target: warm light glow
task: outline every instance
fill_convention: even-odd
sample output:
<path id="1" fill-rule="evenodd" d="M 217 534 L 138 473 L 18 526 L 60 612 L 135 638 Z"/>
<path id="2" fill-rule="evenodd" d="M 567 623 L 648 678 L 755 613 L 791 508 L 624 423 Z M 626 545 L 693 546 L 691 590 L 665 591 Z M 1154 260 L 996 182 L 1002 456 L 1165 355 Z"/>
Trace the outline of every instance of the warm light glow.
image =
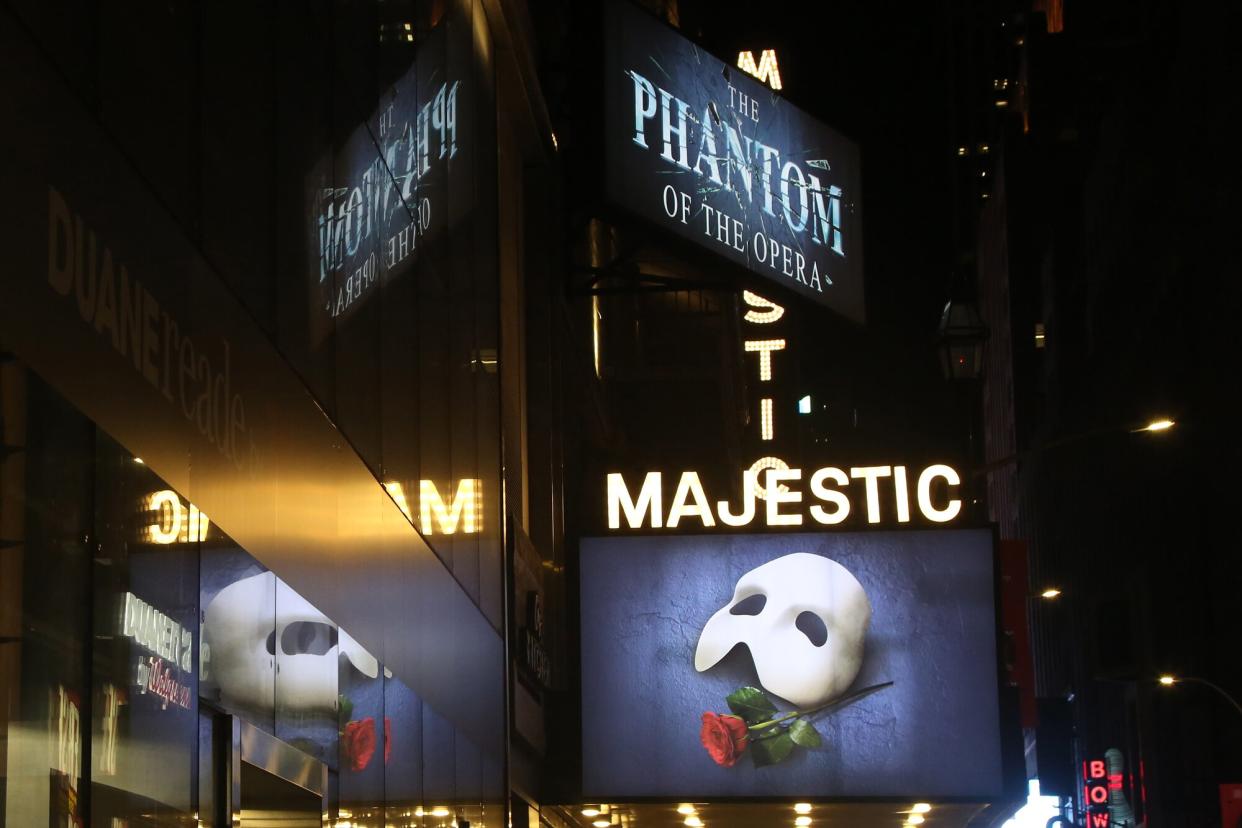
<path id="1" fill-rule="evenodd" d="M 1177 681 L 1176 677 L 1167 674 L 1159 677 L 1159 684 L 1166 686 L 1171 686 L 1178 682 Z"/>
<path id="2" fill-rule="evenodd" d="M 412 522 L 414 519 L 405 494 L 402 484 L 398 481 L 387 481 L 382 484 L 405 517 Z"/>
<path id="3" fill-rule="evenodd" d="M 908 815 L 906 822 L 907 825 L 920 825 L 926 820 L 921 814 L 913 814 Z"/>
<path id="4" fill-rule="evenodd" d="M 589 817 L 593 817 L 598 816 L 601 812 L 599 809 L 591 807 L 587 808 L 583 808 L 581 812 L 584 816 Z"/>
<path id="5" fill-rule="evenodd" d="M 811 813 L 812 809 L 811 803 L 796 803 L 794 806 L 795 813 L 800 814 L 807 814 Z"/>
<path id="6" fill-rule="evenodd" d="M 752 51 L 739 52 L 737 65 L 743 71 L 768 84 L 774 90 L 780 90 L 782 86 L 775 49 L 762 50 L 759 62 L 757 66 Z"/>
<path id="7" fill-rule="evenodd" d="M 431 812 L 431 816 L 436 817 L 446 817 L 450 815 L 450 812 L 448 808 L 441 806 L 436 806 Z"/>
<path id="8" fill-rule="evenodd" d="M 694 805 L 688 803 L 684 803 L 678 806 L 677 811 L 679 814 L 686 815 L 692 815 L 696 813 L 696 809 Z"/>
<path id="9" fill-rule="evenodd" d="M 135 457 L 134 456 L 133 461 L 138 464 L 143 465 L 145 464 L 143 459 L 140 457 Z"/>
<path id="10" fill-rule="evenodd" d="M 456 494 L 445 504 L 434 482 L 429 480 L 420 480 L 420 497 L 421 527 L 424 534 L 454 534 L 459 532 L 468 534 L 482 532 L 482 513 L 481 480 L 466 478 L 458 482 Z"/>
<path id="11" fill-rule="evenodd" d="M 690 828 L 702 828 L 704 823 L 699 817 L 695 815 L 685 817 L 684 824 Z"/>
<path id="12" fill-rule="evenodd" d="M 417 817 L 421 817 L 425 815 L 425 812 L 421 806 L 416 808 L 413 815 Z"/>
<path id="13" fill-rule="evenodd" d="M 1047 599 L 1054 599 L 1061 595 L 1061 590 L 1054 588 L 1049 588 L 1040 593 L 1040 597 Z"/>
<path id="14" fill-rule="evenodd" d="M 1138 431 L 1155 432 L 1164 431 L 1172 428 L 1175 424 L 1174 420 L 1166 419 L 1162 419 L 1151 422 Z"/>
<path id="15" fill-rule="evenodd" d="M 795 818 L 795 826 L 799 826 L 799 828 L 804 828 L 812 824 L 812 818 L 809 816 L 799 816 Z"/>
<path id="16" fill-rule="evenodd" d="M 787 463 L 779 458 L 772 456 L 765 456 L 756 460 L 747 471 L 755 476 L 756 482 L 755 496 L 766 501 L 767 496 L 765 471 L 769 470 L 786 471 L 790 468 Z M 787 493 L 788 487 L 781 482 L 778 486 L 778 491 Z"/>
<path id="17" fill-rule="evenodd" d="M 598 819 L 592 823 L 595 828 L 607 828 L 611 823 L 606 819 Z"/>
<path id="18" fill-rule="evenodd" d="M 759 352 L 759 375 L 760 381 L 770 381 L 772 377 L 772 367 L 771 352 L 782 350 L 786 347 L 786 341 L 782 339 L 775 339 L 771 340 L 746 340 L 743 346 L 746 352 Z"/>
<path id="19" fill-rule="evenodd" d="M 920 802 L 913 805 L 911 812 L 915 814 L 927 814 L 931 809 L 931 805 L 928 803 L 924 803 Z"/>
<path id="20" fill-rule="evenodd" d="M 770 324 L 779 320 L 785 312 L 784 308 L 757 294 L 744 290 L 743 299 L 750 309 L 746 311 L 743 317 L 745 321 L 754 324 Z"/>
<path id="21" fill-rule="evenodd" d="M 158 513 L 155 521 L 147 526 L 144 532 L 147 539 L 154 543 L 164 545 L 178 543 L 205 541 L 210 523 L 208 518 L 192 503 L 187 506 L 183 505 L 179 496 L 173 490 L 160 490 L 149 495 L 143 503 L 144 511 Z"/>
<path id="22" fill-rule="evenodd" d="M 764 398 L 760 400 L 760 414 L 761 436 L 762 440 L 769 441 L 774 438 L 773 417 L 773 400 L 770 398 Z"/>

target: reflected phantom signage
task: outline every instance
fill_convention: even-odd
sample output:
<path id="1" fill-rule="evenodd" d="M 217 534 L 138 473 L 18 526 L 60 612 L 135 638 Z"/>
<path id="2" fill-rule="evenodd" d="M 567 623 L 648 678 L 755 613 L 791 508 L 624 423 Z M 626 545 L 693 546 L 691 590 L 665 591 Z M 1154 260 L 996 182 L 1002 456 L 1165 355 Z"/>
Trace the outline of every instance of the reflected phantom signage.
<path id="1" fill-rule="evenodd" d="M 464 87 L 460 80 L 445 80 L 442 67 L 432 62 L 443 53 L 429 42 L 419 52 L 420 57 L 404 76 L 398 80 L 368 120 L 358 126 L 336 154 L 335 163 L 321 171 L 321 179 L 311 196 L 311 238 L 322 307 L 334 320 L 347 313 L 393 272 L 413 261 L 418 250 L 444 221 L 445 201 L 444 176 L 463 145 L 460 112 L 466 111 Z M 443 27 L 430 31 L 429 38 L 443 39 Z"/>
<path id="2" fill-rule="evenodd" d="M 589 798 L 840 797 L 992 799 L 1002 794 L 993 576 L 993 538 L 990 529 L 822 534 L 655 536 L 584 539 L 581 549 L 581 610 L 584 794 Z"/>
<path id="3" fill-rule="evenodd" d="M 605 106 L 607 193 L 610 200 L 703 247 L 799 294 L 857 321 L 863 320 L 859 167 L 857 146 L 785 101 L 740 69 L 727 66 L 645 13 L 620 0 L 606 6 Z M 774 82 L 774 57 L 765 67 Z"/>

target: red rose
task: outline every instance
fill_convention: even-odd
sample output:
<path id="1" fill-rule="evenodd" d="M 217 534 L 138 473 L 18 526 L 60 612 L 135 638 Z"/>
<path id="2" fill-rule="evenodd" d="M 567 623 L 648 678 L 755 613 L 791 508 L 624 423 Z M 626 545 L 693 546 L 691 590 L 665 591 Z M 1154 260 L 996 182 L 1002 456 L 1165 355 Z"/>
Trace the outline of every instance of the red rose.
<path id="1" fill-rule="evenodd" d="M 348 763 L 349 768 L 354 771 L 360 771 L 366 768 L 372 758 L 376 745 L 375 721 L 373 717 L 367 717 L 361 720 L 347 723 L 341 735 L 341 746 L 344 760 Z"/>
<path id="2" fill-rule="evenodd" d="M 748 729 L 746 723 L 739 717 L 727 714 L 722 716 L 712 712 L 705 712 L 702 717 L 701 742 L 713 760 L 723 766 L 730 767 L 734 765 L 746 748 L 748 740 Z"/>
<path id="3" fill-rule="evenodd" d="M 387 715 L 384 719 L 384 762 L 386 766 L 390 758 L 392 744 L 391 725 L 391 720 Z"/>

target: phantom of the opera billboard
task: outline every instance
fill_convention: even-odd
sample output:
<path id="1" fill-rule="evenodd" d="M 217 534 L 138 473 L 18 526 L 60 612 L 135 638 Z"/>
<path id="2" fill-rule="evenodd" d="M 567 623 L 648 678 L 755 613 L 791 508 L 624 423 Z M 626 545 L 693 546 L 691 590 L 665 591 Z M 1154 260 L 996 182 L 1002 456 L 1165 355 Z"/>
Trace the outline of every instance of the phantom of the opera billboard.
<path id="1" fill-rule="evenodd" d="M 987 800 L 1002 794 L 992 530 L 984 528 L 829 533 L 632 535 L 583 539 L 580 552 L 584 795 L 605 800 L 643 797 L 708 798 L 811 797 Z"/>
<path id="2" fill-rule="evenodd" d="M 726 65 L 625 0 L 611 0 L 605 10 L 605 140 L 606 190 L 609 201 L 781 286 L 858 322 L 864 320 L 859 152 L 855 144 L 792 105 L 738 69 Z"/>

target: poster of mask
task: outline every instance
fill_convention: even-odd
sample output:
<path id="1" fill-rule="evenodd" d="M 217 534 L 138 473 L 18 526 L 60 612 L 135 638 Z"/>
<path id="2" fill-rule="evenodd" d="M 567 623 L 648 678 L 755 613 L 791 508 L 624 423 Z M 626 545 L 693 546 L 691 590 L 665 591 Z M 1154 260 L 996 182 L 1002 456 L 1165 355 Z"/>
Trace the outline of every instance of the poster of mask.
<path id="1" fill-rule="evenodd" d="M 584 795 L 607 800 L 631 797 L 814 797 L 990 799 L 1002 793 L 992 540 L 990 529 L 858 533 L 596 538 L 581 542 L 581 614 Z"/>
<path id="2" fill-rule="evenodd" d="M 605 10 L 605 162 L 602 166 L 609 200 L 655 224 L 782 287 L 859 322 L 863 320 L 861 201 L 858 147 L 854 143 L 792 105 L 763 83 L 707 54 L 689 40 L 626 0 L 611 0 Z"/>

